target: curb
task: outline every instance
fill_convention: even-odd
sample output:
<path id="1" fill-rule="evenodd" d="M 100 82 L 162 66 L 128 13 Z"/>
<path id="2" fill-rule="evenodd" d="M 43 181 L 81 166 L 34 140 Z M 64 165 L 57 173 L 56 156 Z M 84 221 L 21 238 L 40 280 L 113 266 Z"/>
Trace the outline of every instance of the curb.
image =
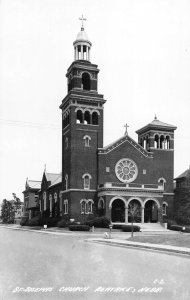
<path id="1" fill-rule="evenodd" d="M 181 247 L 181 250 L 179 247 L 174 248 L 174 246 L 166 247 L 162 245 L 148 244 L 143 243 L 127 242 L 123 243 L 119 241 L 106 240 L 94 239 L 89 239 L 85 241 L 88 242 L 103 244 L 106 244 L 110 246 L 116 246 L 129 248 L 133 248 L 142 249 L 151 250 L 170 253 L 175 254 L 180 254 L 190 256 L 190 249 L 185 249 Z"/>

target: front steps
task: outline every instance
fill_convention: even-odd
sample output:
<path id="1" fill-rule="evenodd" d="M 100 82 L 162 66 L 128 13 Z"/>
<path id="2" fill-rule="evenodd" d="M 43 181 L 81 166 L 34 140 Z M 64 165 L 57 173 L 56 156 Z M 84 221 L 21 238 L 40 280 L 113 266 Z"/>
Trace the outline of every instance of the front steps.
<path id="1" fill-rule="evenodd" d="M 140 226 L 141 230 L 141 232 L 165 232 L 169 231 L 168 229 L 164 227 L 164 223 L 162 227 L 161 223 L 135 223 L 132 225 Z M 112 223 L 114 226 L 114 224 L 121 225 L 131 225 L 131 223 L 125 224 L 127 223 Z"/>

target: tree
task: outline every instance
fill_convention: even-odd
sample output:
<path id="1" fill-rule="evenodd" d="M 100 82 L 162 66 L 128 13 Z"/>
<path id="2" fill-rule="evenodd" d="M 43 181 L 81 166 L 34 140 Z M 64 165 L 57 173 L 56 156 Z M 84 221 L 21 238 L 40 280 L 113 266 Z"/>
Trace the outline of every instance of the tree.
<path id="1" fill-rule="evenodd" d="M 15 193 L 12 193 L 14 201 L 14 205 L 16 206 L 16 210 L 17 209 L 21 207 L 21 202 L 19 198 L 17 197 Z"/>
<path id="2" fill-rule="evenodd" d="M 133 237 L 134 228 L 134 224 L 135 220 L 137 223 L 141 218 L 141 209 L 139 205 L 137 205 L 139 204 L 135 202 L 131 202 L 128 207 L 128 214 L 131 219 L 131 227 L 132 225 L 131 237 Z"/>
<path id="3" fill-rule="evenodd" d="M 9 223 L 11 221 L 13 212 L 13 207 L 11 202 L 5 199 L 4 199 L 2 204 L 1 207 L 1 215 L 3 223 Z"/>
<path id="4" fill-rule="evenodd" d="M 21 202 L 19 198 L 17 197 L 15 193 L 12 193 L 13 197 L 13 200 L 8 200 L 4 199 L 2 204 L 1 207 L 1 212 L 3 223 L 14 223 L 15 213 L 17 210 L 17 209 L 21 208 Z"/>

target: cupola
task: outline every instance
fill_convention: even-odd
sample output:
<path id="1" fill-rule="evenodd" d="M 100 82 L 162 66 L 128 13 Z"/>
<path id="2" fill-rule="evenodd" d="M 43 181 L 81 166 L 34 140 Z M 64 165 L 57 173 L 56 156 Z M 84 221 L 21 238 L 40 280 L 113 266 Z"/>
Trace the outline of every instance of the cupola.
<path id="1" fill-rule="evenodd" d="M 78 19 L 82 21 L 82 24 L 80 32 L 77 35 L 76 39 L 73 44 L 74 46 L 74 60 L 83 60 L 90 61 L 90 52 L 92 44 L 91 43 L 88 39 L 88 37 L 84 29 L 83 21 L 86 21 L 82 14 L 82 17 Z"/>

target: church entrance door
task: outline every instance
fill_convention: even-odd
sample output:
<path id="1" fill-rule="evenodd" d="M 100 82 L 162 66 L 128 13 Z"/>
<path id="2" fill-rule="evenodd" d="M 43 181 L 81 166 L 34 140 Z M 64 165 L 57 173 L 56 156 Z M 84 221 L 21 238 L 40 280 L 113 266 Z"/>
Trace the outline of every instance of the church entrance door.
<path id="1" fill-rule="evenodd" d="M 144 222 L 149 223 L 157 223 L 158 221 L 158 208 L 157 203 L 153 200 L 148 200 L 145 205 L 144 218 Z"/>
<path id="2" fill-rule="evenodd" d="M 111 214 L 111 218 L 112 222 L 119 222 L 117 223 L 125 222 L 125 204 L 123 200 L 119 199 L 115 199 L 112 204 Z"/>

